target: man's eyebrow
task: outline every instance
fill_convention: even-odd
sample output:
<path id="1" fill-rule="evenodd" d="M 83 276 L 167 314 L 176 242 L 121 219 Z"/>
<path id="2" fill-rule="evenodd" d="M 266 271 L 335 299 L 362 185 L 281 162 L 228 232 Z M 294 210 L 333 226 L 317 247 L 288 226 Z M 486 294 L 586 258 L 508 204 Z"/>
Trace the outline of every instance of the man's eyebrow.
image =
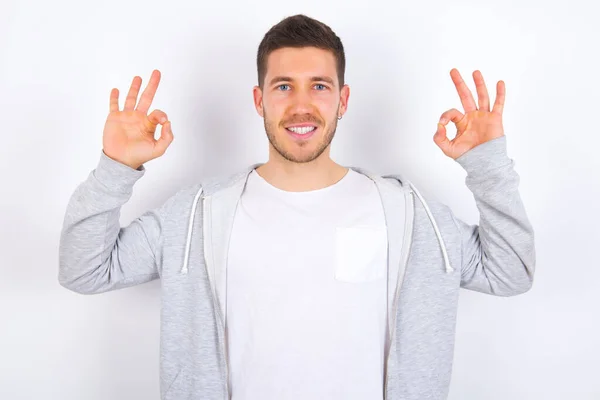
<path id="1" fill-rule="evenodd" d="M 311 78 L 311 81 L 321 81 L 326 82 L 333 86 L 335 86 L 333 79 L 329 77 L 323 76 L 316 76 Z"/>
<path id="2" fill-rule="evenodd" d="M 290 77 L 284 76 L 276 76 L 270 80 L 269 85 L 272 85 L 278 82 L 291 82 L 294 80 Z M 333 86 L 335 86 L 335 84 L 332 78 L 324 76 L 313 76 L 315 77 L 311 77 L 311 81 L 319 81 L 326 82 Z"/>
<path id="3" fill-rule="evenodd" d="M 287 82 L 291 82 L 292 80 L 292 78 L 284 76 L 276 76 L 270 80 L 269 85 L 272 85 L 276 83 L 276 82 L 280 82 L 284 81 Z"/>

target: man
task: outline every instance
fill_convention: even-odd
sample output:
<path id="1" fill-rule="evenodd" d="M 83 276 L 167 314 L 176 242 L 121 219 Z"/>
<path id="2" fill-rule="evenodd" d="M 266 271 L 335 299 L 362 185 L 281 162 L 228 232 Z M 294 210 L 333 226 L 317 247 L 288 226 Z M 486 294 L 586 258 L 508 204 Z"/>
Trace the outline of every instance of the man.
<path id="1" fill-rule="evenodd" d="M 330 159 L 330 147 L 337 125 L 348 108 L 349 88 L 344 82 L 345 58 L 341 41 L 328 26 L 300 14 L 278 22 L 263 38 L 257 54 L 258 84 L 254 89 L 254 104 L 264 123 L 270 146 L 268 163 L 254 165 L 230 177 L 210 179 L 179 191 L 157 209 L 145 213 L 126 227 L 119 227 L 119 208 L 129 200 L 134 184 L 145 172 L 144 163 L 164 154 L 174 137 L 166 114 L 158 109 L 147 115 L 161 76 L 156 70 L 138 101 L 141 79 L 135 76 L 122 111 L 118 103 L 118 89 L 112 89 L 99 164 L 71 196 L 61 236 L 59 282 L 72 291 L 89 294 L 124 288 L 160 278 L 162 287 L 160 381 L 162 399 L 446 399 L 451 375 L 459 287 L 500 296 L 518 295 L 531 288 L 535 262 L 534 234 L 518 192 L 519 179 L 507 154 L 502 122 L 505 87 L 500 80 L 493 108 L 480 72 L 474 73 L 478 105 L 457 70 L 450 71 L 466 113 L 454 109 L 443 112 L 433 139 L 443 152 L 467 170 L 466 186 L 473 192 L 480 214 L 480 225 L 469 226 L 455 217 L 449 207 L 425 200 L 408 180 L 400 176 L 378 176 L 360 168 L 345 168 Z M 457 137 L 448 140 L 445 126 L 451 121 L 457 126 Z M 162 125 L 160 139 L 153 139 L 157 125 Z"/>

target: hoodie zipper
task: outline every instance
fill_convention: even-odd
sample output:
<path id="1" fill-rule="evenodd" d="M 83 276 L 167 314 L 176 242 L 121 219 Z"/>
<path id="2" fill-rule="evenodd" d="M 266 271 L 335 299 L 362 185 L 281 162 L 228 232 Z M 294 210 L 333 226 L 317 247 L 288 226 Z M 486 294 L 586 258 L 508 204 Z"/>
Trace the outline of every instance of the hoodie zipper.
<path id="1" fill-rule="evenodd" d="M 224 320 L 217 302 L 217 297 L 215 291 L 215 286 L 212 277 L 206 250 L 210 251 L 210 260 L 214 266 L 214 253 L 212 247 L 212 240 L 207 233 L 212 231 L 211 204 L 211 196 L 203 196 L 203 225 L 205 228 L 203 232 L 203 237 L 205 244 L 208 238 L 208 246 L 205 246 L 205 265 L 213 302 L 213 308 L 217 316 L 218 322 L 218 326 L 221 330 L 223 340 L 220 341 L 222 344 L 221 348 L 224 358 L 226 374 L 225 385 L 225 399 L 229 400 L 229 373 L 228 358 L 225 340 Z"/>
<path id="2" fill-rule="evenodd" d="M 402 254 L 403 258 L 401 261 L 404 271 L 406 271 L 406 267 L 408 262 L 410 250 L 412 243 L 412 234 L 414 223 L 414 199 L 413 192 L 411 189 L 405 197 L 407 201 L 406 204 L 406 215 L 411 215 L 409 223 L 405 223 L 404 238 L 402 248 Z M 387 395 L 389 368 L 389 361 L 396 331 L 395 327 L 396 323 L 396 318 L 400 288 L 400 275 L 399 273 L 393 302 L 392 323 L 390 326 L 390 344 L 386 362 L 386 373 L 384 389 L 384 400 L 388 399 Z"/>

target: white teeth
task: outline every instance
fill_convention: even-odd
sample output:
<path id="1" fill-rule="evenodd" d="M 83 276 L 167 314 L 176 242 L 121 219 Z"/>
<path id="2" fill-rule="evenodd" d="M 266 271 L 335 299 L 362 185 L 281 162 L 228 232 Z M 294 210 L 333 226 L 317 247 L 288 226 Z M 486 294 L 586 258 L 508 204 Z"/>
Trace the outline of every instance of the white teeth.
<path id="1" fill-rule="evenodd" d="M 306 134 L 316 129 L 316 127 L 291 127 L 287 129 L 295 133 L 300 134 Z"/>

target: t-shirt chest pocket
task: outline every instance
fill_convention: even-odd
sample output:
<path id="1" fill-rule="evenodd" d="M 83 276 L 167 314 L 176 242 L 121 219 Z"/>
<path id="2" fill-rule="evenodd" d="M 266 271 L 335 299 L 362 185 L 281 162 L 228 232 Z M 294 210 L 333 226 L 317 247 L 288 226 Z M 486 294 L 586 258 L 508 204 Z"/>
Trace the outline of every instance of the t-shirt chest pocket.
<path id="1" fill-rule="evenodd" d="M 360 226 L 356 227 L 340 227 L 336 228 L 335 238 L 334 261 L 335 280 L 349 282 L 367 282 L 377 280 L 385 277 L 387 269 L 387 256 L 388 252 L 387 231 L 386 227 L 379 227 Z"/>

